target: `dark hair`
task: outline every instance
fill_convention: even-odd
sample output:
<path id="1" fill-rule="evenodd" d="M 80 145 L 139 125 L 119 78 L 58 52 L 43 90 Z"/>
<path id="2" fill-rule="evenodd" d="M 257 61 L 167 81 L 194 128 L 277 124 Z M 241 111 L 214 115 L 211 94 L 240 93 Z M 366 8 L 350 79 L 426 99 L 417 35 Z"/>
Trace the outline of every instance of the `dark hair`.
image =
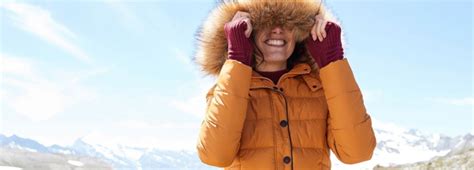
<path id="1" fill-rule="evenodd" d="M 297 42 L 295 46 L 294 50 L 290 57 L 288 58 L 287 63 L 287 68 L 290 69 L 294 67 L 296 65 L 300 63 L 308 63 L 311 67 L 311 58 L 308 54 L 304 42 Z"/>

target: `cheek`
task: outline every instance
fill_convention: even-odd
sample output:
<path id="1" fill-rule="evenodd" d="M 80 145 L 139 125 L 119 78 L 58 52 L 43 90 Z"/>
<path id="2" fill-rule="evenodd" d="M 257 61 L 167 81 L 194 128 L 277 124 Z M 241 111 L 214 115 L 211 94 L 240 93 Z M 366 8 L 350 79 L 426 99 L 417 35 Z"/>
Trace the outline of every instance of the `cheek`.
<path id="1" fill-rule="evenodd" d="M 264 44 L 260 42 L 254 42 L 254 43 L 259 51 L 262 52 L 263 52 L 264 46 L 263 48 Z"/>
<path id="2" fill-rule="evenodd" d="M 255 38 L 253 43 L 255 44 L 257 48 L 261 51 L 264 45 L 262 41 L 261 42 L 261 37 L 260 36 L 256 36 L 256 38 Z"/>
<path id="3" fill-rule="evenodd" d="M 294 51 L 296 45 L 296 41 L 295 34 L 293 31 L 291 34 L 287 35 L 289 39 L 289 42 L 287 42 L 291 45 L 288 45 L 288 49 L 287 53 L 288 59 Z"/>

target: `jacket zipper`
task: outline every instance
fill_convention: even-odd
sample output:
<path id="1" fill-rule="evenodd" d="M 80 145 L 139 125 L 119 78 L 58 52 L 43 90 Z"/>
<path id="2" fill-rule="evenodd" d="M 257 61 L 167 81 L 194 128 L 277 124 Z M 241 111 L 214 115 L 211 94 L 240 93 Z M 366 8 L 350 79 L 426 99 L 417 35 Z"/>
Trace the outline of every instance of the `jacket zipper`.
<path id="1" fill-rule="evenodd" d="M 292 170 L 294 169 L 293 166 L 293 159 L 294 161 L 293 153 L 293 149 L 290 127 L 290 123 L 288 109 L 288 104 L 286 96 L 281 91 L 277 89 L 274 89 L 274 91 L 278 93 L 284 98 L 285 104 L 285 110 L 287 121 L 287 129 L 289 137 L 290 149 L 290 158 L 291 168 Z"/>
<path id="2" fill-rule="evenodd" d="M 293 163 L 294 158 L 293 155 L 293 148 L 291 134 L 290 129 L 290 125 L 288 109 L 288 104 L 286 96 L 283 93 L 283 92 L 278 89 L 276 85 L 275 84 L 275 88 L 265 87 L 260 87 L 252 88 L 249 90 L 265 89 L 269 89 L 272 91 L 276 92 L 283 97 L 285 104 L 285 113 L 287 121 L 287 129 L 289 138 L 290 148 L 290 156 L 291 170 L 295 169 L 294 168 Z M 269 79 L 267 80 L 271 81 L 270 79 L 266 78 L 264 79 Z"/>

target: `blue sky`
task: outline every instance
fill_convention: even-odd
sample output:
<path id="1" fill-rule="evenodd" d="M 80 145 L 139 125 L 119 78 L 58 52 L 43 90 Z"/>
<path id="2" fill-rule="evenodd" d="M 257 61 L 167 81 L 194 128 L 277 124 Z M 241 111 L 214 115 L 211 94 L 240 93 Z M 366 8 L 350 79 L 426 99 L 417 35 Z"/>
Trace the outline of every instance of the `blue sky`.
<path id="1" fill-rule="evenodd" d="M 69 144 L 79 137 L 103 143 L 117 143 L 173 149 L 194 149 L 198 129 L 204 113 L 204 94 L 213 82 L 213 78 L 203 76 L 190 60 L 195 50 L 195 32 L 214 5 L 214 1 L 63 1 L 10 1 L 2 0 L 0 5 L 1 49 L 0 133 L 24 136 L 36 139 L 46 144 Z M 345 57 L 349 60 L 363 94 L 368 112 L 378 122 L 388 123 L 407 128 L 415 128 L 426 132 L 458 135 L 473 132 L 473 67 L 472 2 L 468 0 L 446 1 L 439 0 L 389 1 L 373 0 L 359 1 L 336 0 L 325 2 L 340 21 L 345 34 Z"/>

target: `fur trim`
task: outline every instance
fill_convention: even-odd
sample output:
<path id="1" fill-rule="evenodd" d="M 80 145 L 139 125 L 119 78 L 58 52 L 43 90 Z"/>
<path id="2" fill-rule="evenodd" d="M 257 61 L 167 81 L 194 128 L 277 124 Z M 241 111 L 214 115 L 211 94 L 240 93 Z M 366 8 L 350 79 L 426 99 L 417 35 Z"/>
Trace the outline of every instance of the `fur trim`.
<path id="1" fill-rule="evenodd" d="M 319 0 L 232 0 L 220 2 L 217 6 L 209 15 L 197 33 L 197 38 L 198 42 L 197 49 L 194 59 L 195 62 L 200 65 L 203 72 L 210 75 L 218 75 L 227 57 L 227 42 L 224 31 L 224 24 L 230 21 L 237 11 L 245 11 L 250 13 L 252 25 L 254 29 L 252 33 L 256 30 L 277 26 L 281 26 L 295 29 L 296 42 L 300 42 L 307 38 L 314 23 L 314 16 L 318 14 L 323 14 L 324 18 L 331 21 L 339 24 L 324 7 Z"/>

